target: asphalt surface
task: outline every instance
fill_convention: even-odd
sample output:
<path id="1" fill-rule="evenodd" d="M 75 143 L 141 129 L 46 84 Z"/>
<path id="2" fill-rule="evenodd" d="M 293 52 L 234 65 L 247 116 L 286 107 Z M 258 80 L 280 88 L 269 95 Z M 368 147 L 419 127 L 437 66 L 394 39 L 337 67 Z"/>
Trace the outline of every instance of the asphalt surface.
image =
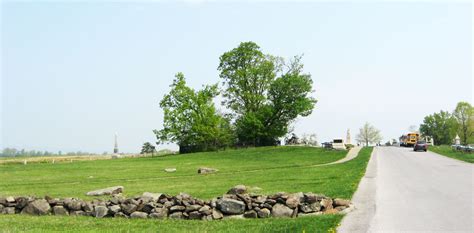
<path id="1" fill-rule="evenodd" d="M 449 158 L 430 152 L 414 152 L 411 148 L 388 147 L 379 147 L 374 150 L 365 175 L 352 199 L 356 209 L 344 218 L 337 232 L 474 232 L 474 164 L 467 163 Z"/>

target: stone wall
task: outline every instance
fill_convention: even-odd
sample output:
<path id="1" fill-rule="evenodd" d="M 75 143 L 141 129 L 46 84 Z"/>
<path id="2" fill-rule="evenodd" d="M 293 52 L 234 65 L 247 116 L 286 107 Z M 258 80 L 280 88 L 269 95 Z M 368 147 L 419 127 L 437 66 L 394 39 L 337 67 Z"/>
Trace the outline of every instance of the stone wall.
<path id="1" fill-rule="evenodd" d="M 196 198 L 184 193 L 174 196 L 157 193 L 148 193 L 130 198 L 126 198 L 120 194 L 111 195 L 108 200 L 97 199 L 90 201 L 86 201 L 75 198 L 52 198 L 48 196 L 44 198 L 28 197 L 0 197 L 0 214 L 53 215 L 84 216 L 98 217 L 96 218 L 109 217 L 170 219 L 213 220 L 232 218 L 239 218 L 298 217 L 325 214 L 346 213 L 352 209 L 352 205 L 348 200 L 334 199 L 322 195 L 310 193 L 296 193 L 292 194 L 282 193 L 271 195 L 261 195 L 247 194 L 245 185 L 238 185 L 230 190 L 225 195 L 207 201 Z"/>

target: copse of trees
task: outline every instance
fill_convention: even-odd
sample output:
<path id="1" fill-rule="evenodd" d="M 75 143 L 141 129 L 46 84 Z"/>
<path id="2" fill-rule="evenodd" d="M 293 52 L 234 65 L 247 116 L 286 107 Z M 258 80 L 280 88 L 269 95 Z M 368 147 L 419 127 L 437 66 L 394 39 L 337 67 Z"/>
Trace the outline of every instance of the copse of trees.
<path id="1" fill-rule="evenodd" d="M 312 80 L 310 74 L 303 72 L 303 67 L 300 55 L 288 61 L 276 56 L 264 54 L 255 42 L 243 42 L 237 47 L 220 56 L 218 69 L 220 78 L 224 81 L 221 89 L 216 85 L 209 85 L 197 91 L 187 86 L 183 74 L 178 73 L 171 86 L 171 90 L 163 99 L 160 104 L 164 111 L 164 118 L 163 129 L 154 131 L 159 143 L 173 142 L 179 145 L 181 153 L 214 150 L 231 146 L 266 146 L 279 144 L 278 138 L 285 136 L 288 132 L 291 123 L 300 116 L 308 116 L 313 110 L 316 100 L 310 96 L 312 89 Z M 217 111 L 213 101 L 221 93 L 224 100 L 222 104 L 229 112 L 224 114 Z"/>
<path id="2" fill-rule="evenodd" d="M 451 114 L 449 111 L 441 111 L 438 113 L 434 113 L 425 117 L 422 124 L 420 126 L 420 131 L 422 135 L 430 136 L 433 137 L 434 143 L 437 145 L 444 145 L 451 144 L 457 133 L 460 136 L 462 144 L 466 145 L 474 142 L 474 108 L 468 102 L 459 102 Z"/>

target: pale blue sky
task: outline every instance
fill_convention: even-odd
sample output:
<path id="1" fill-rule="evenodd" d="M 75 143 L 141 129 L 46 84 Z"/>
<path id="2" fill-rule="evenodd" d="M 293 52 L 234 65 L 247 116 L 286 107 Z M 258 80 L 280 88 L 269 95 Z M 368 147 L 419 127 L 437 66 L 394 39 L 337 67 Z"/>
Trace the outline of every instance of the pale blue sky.
<path id="1" fill-rule="evenodd" d="M 410 125 L 421 123 L 425 115 L 441 110 L 452 110 L 458 101 L 472 101 L 472 8 L 470 3 L 429 2 L 411 3 L 284 3 L 213 3 L 159 2 L 126 3 L 58 2 L 40 3 L 3 1 L 1 15 L 1 69 L 1 134 L 0 146 L 53 151 L 90 151 L 99 153 L 112 150 L 114 133 L 118 132 L 120 149 L 125 152 L 137 152 L 145 141 L 156 141 L 151 129 L 160 129 L 162 122 L 162 112 L 157 103 L 168 90 L 175 73 L 183 72 L 191 86 L 196 88 L 219 81 L 217 72 L 218 58 L 222 53 L 235 47 L 242 41 L 253 41 L 259 44 L 266 53 L 287 57 L 304 53 L 305 71 L 310 72 L 314 80 L 315 96 L 319 101 L 312 115 L 297 121 L 295 127 L 296 133 L 316 133 L 321 142 L 344 136 L 349 127 L 354 137 L 360 126 L 367 120 L 381 130 L 385 140 L 397 137 L 406 131 Z"/>

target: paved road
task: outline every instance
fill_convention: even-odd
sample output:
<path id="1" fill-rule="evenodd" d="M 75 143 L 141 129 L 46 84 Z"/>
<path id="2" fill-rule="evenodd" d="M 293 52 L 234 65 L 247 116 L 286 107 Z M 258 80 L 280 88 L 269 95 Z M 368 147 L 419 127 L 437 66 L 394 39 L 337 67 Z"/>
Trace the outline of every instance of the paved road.
<path id="1" fill-rule="evenodd" d="M 338 232 L 474 232 L 474 165 L 452 159 L 430 152 L 414 152 L 408 148 L 388 147 L 380 147 L 375 149 L 369 164 L 366 174 L 353 198 L 356 209 L 344 218 Z"/>

